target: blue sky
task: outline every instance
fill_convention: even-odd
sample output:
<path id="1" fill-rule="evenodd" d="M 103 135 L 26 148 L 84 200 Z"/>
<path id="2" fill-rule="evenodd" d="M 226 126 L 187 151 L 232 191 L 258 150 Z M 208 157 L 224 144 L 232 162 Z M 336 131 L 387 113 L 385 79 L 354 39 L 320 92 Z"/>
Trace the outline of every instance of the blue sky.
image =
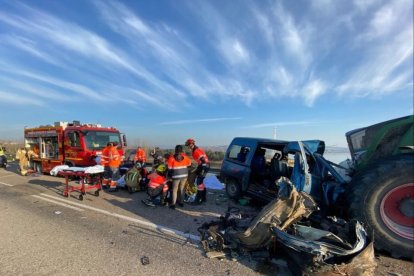
<path id="1" fill-rule="evenodd" d="M 0 1 L 0 139 L 22 139 L 23 127 L 75 120 L 117 127 L 126 134 L 132 144 L 167 146 L 183 143 L 189 137 L 195 138 L 199 145 L 227 145 L 234 136 L 273 137 L 275 126 L 277 139 L 323 139 L 329 145 L 346 146 L 345 133 L 349 130 L 413 113 L 413 0 L 380 1 L 376 0 L 264 1 L 222 0 L 128 1 L 87 1 L 83 0 L 61 1 Z"/>

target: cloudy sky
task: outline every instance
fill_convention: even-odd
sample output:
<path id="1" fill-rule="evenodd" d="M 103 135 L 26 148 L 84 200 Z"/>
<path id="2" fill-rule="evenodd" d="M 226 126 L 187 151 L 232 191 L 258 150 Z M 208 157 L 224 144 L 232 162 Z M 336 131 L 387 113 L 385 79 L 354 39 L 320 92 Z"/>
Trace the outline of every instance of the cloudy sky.
<path id="1" fill-rule="evenodd" d="M 376 0 L 262 1 L 227 0 L 92 1 L 82 0 L 60 1 L 0 1 L 0 139 L 22 139 L 23 127 L 50 124 L 56 121 L 68 121 L 77 120 L 117 127 L 134 143 L 167 146 L 183 142 L 191 136 L 201 145 L 226 145 L 235 136 L 273 137 L 275 133 L 278 139 L 323 139 L 330 145 L 346 146 L 345 131 L 413 113 L 413 0 L 380 1 Z"/>

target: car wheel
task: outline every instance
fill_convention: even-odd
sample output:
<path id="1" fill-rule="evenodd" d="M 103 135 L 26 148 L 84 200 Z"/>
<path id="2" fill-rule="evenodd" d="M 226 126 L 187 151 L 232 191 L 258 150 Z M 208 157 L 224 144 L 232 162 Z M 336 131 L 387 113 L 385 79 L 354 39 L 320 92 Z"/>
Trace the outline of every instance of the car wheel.
<path id="1" fill-rule="evenodd" d="M 228 179 L 226 182 L 226 192 L 229 198 L 237 200 L 240 198 L 241 194 L 241 186 L 236 179 Z"/>

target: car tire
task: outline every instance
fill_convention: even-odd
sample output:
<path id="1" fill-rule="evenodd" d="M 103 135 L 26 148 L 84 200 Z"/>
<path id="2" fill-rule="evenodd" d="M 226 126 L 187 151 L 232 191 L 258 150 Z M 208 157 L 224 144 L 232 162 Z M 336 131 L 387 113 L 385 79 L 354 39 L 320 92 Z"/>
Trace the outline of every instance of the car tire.
<path id="1" fill-rule="evenodd" d="M 353 219 L 357 219 L 365 225 L 369 235 L 373 235 L 375 248 L 378 250 L 387 252 L 397 258 L 405 257 L 403 258 L 413 259 L 414 245 L 414 218 L 413 214 L 414 190 L 414 156 L 402 156 L 377 163 L 354 176 L 353 180 L 350 184 L 351 190 L 348 197 L 349 209 L 349 217 Z"/>
<path id="2" fill-rule="evenodd" d="M 226 180 L 226 192 L 229 198 L 236 200 L 238 200 L 241 196 L 242 192 L 240 183 L 236 180 L 231 178 Z"/>

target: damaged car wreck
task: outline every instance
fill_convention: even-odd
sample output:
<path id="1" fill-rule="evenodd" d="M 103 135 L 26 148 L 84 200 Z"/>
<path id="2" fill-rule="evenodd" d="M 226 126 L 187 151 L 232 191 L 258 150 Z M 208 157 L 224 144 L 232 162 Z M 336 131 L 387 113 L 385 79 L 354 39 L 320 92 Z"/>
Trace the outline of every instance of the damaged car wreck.
<path id="1" fill-rule="evenodd" d="M 236 208 L 229 208 L 228 212 L 217 221 L 204 224 L 198 229 L 201 236 L 201 242 L 208 258 L 213 258 L 252 259 L 259 262 L 270 264 L 273 273 L 284 275 L 288 274 L 299 275 L 305 274 L 320 275 L 330 275 L 330 273 L 347 273 L 341 275 L 373 275 L 376 265 L 374 254 L 373 243 L 369 241 L 366 231 L 358 221 L 346 222 L 341 219 L 330 217 L 322 219 L 318 217 L 312 218 L 313 212 L 318 212 L 318 208 L 316 203 L 308 193 L 298 192 L 292 183 L 288 178 L 282 177 L 276 182 L 279 188 L 277 197 L 269 203 L 255 216 L 243 213 Z"/>
<path id="2" fill-rule="evenodd" d="M 286 141 L 258 138 L 235 137 L 228 148 L 221 168 L 220 179 L 225 183 L 227 195 L 236 201 L 246 195 L 260 202 L 268 204 L 255 216 L 246 216 L 241 213 L 235 215 L 234 210 L 230 210 L 218 221 L 203 225 L 199 230 L 201 234 L 204 248 L 208 257 L 218 257 L 227 254 L 240 256 L 240 251 L 257 256 L 256 250 L 267 252 L 267 260 L 287 259 L 290 268 L 295 268 L 294 274 L 308 273 L 326 275 L 334 271 L 351 275 L 372 275 L 375 268 L 374 249 L 375 238 L 375 249 L 390 253 L 393 257 L 413 259 L 414 239 L 414 149 L 414 116 L 407 116 L 351 131 L 346 134 L 352 159 L 338 165 L 327 160 L 323 156 L 326 144 L 321 140 L 299 141 Z"/>

